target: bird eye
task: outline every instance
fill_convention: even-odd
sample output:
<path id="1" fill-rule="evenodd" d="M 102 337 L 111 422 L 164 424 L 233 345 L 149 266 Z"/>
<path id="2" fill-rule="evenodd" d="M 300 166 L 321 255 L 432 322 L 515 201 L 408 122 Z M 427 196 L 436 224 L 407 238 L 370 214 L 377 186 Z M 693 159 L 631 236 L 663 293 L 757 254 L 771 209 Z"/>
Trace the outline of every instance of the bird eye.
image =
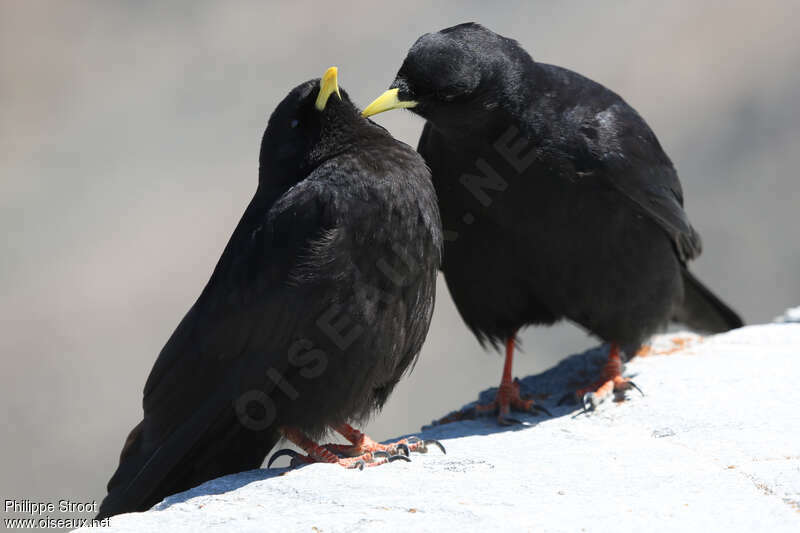
<path id="1" fill-rule="evenodd" d="M 291 121 L 290 126 L 291 128 L 295 128 L 298 126 L 299 122 L 297 119 L 295 119 Z"/>

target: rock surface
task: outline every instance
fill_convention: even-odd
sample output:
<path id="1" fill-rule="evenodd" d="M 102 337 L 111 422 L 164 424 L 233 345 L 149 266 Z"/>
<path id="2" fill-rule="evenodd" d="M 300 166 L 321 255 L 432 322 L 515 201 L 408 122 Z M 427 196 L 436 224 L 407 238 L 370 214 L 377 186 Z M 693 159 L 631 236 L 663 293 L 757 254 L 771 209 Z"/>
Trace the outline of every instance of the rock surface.
<path id="1" fill-rule="evenodd" d="M 776 318 L 775 321 L 780 323 L 795 322 L 800 323 L 800 307 L 796 307 L 787 310 L 782 316 Z"/>
<path id="2" fill-rule="evenodd" d="M 448 453 L 413 454 L 413 463 L 398 462 L 358 472 L 320 463 L 297 469 L 255 470 L 221 478 L 167 499 L 149 512 L 115 516 L 106 531 L 323 531 L 444 531 L 451 530 L 572 531 L 800 531 L 800 413 L 796 383 L 800 374 L 800 322 L 752 326 L 705 339 L 683 332 L 656 337 L 651 355 L 634 359 L 625 370 L 647 394 L 630 393 L 627 403 L 604 402 L 592 415 L 581 414 L 577 406 L 556 406 L 559 397 L 585 382 L 605 359 L 604 347 L 571 357 L 549 371 L 523 380 L 523 389 L 548 396 L 540 401 L 554 417 L 521 416 L 526 425 L 499 429 L 491 419 L 459 422 L 425 429 L 421 436 L 441 439 Z"/>

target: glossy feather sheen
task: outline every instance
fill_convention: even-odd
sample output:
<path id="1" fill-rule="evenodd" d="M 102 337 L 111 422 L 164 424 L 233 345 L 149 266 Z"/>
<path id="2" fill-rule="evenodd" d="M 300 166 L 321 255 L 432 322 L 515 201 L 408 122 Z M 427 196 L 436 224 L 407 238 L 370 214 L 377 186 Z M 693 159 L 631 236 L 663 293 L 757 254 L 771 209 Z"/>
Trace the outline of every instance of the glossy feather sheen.
<path id="1" fill-rule="evenodd" d="M 144 389 L 144 419 L 130 434 L 99 516 L 146 509 L 164 497 L 222 475 L 259 467 L 279 438 L 278 426 L 290 425 L 318 437 L 328 425 L 358 421 L 383 404 L 394 386 L 417 358 L 430 323 L 442 243 L 439 216 L 429 172 L 420 155 L 394 139 L 382 128 L 362 118 L 342 90 L 343 100 L 332 95 L 322 113 L 312 109 L 319 80 L 313 80 L 294 89 L 274 112 L 262 143 L 259 187 L 226 247 L 205 289 L 161 351 Z"/>

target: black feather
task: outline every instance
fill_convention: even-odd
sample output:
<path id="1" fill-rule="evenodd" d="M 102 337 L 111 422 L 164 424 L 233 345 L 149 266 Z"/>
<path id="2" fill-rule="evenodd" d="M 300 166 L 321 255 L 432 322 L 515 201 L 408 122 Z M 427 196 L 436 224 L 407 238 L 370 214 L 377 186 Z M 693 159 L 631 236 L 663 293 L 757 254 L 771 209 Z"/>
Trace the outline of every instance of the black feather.
<path id="1" fill-rule="evenodd" d="M 418 103 L 409 110 L 427 119 L 418 147 L 432 171 L 447 239 L 442 268 L 451 294 L 464 320 L 481 342 L 501 343 L 527 324 L 550 324 L 566 318 L 603 339 L 634 349 L 675 316 L 693 325 L 717 331 L 742 325 L 740 317 L 689 275 L 684 266 L 701 252 L 701 240 L 684 211 L 681 185 L 675 169 L 648 125 L 621 97 L 601 85 L 567 69 L 535 62 L 516 42 L 471 22 L 420 37 L 410 50 L 391 86 L 398 89 L 398 98 Z"/>
<path id="2" fill-rule="evenodd" d="M 128 437 L 98 517 L 147 509 L 168 495 L 226 474 L 259 467 L 279 438 L 278 428 L 287 424 L 319 437 L 329 425 L 361 421 L 384 402 L 395 385 L 419 354 L 431 318 L 442 243 L 439 215 L 429 170 L 417 152 L 392 138 L 384 129 L 362 118 L 343 90 L 341 100 L 333 94 L 322 112 L 314 108 L 320 80 L 312 80 L 295 88 L 273 112 L 262 141 L 258 188 L 227 245 L 205 289 L 161 351 L 144 388 L 144 417 Z"/>

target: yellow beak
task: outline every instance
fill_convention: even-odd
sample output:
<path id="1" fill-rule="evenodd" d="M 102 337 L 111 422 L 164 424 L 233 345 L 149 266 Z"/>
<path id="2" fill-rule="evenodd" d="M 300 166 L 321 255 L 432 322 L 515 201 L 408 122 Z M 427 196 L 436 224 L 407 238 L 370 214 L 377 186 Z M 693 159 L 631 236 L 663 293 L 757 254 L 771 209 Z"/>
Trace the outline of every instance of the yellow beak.
<path id="1" fill-rule="evenodd" d="M 394 88 L 386 91 L 377 98 L 362 111 L 362 116 L 367 117 L 386 111 L 399 108 L 410 108 L 414 107 L 419 103 L 416 101 L 401 101 L 398 97 L 399 88 Z"/>
<path id="2" fill-rule="evenodd" d="M 332 66 L 326 70 L 320 81 L 320 90 L 317 98 L 315 104 L 316 109 L 320 111 L 324 110 L 330 96 L 335 92 L 341 101 L 341 96 L 338 85 L 338 70 L 336 66 Z"/>

